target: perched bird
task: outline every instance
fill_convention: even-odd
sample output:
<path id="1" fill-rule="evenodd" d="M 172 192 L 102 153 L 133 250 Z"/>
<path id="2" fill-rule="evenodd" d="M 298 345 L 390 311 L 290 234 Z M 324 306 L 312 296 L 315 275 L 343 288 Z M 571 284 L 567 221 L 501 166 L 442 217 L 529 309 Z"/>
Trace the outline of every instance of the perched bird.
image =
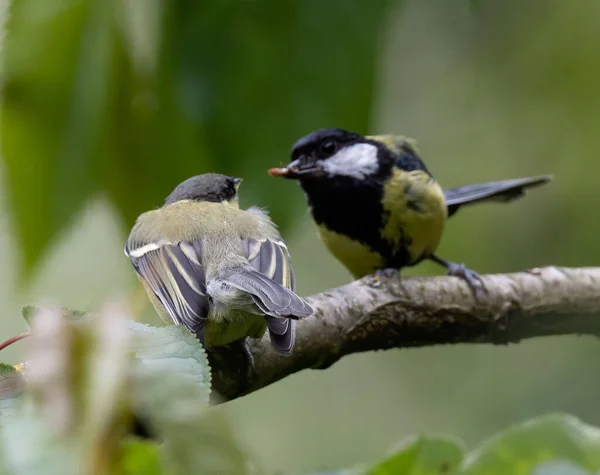
<path id="1" fill-rule="evenodd" d="M 545 176 L 490 182 L 443 190 L 420 158 L 412 140 L 394 135 L 365 136 L 339 129 L 320 129 L 298 140 L 292 148 L 291 162 L 287 167 L 270 169 L 268 174 L 297 180 L 304 191 L 321 239 L 332 254 L 357 278 L 373 273 L 415 265 L 426 258 L 446 267 L 449 274 L 463 277 L 474 291 L 484 288 L 477 273 L 459 264 L 441 258 L 434 254 L 442 236 L 446 219 L 464 205 L 485 201 L 509 202 L 522 196 L 526 189 L 546 183 L 552 178 Z"/>
<path id="2" fill-rule="evenodd" d="M 246 343 L 246 337 L 261 338 L 268 327 L 271 342 L 275 350 L 284 355 L 291 355 L 295 340 L 295 320 L 309 316 L 314 312 L 308 303 L 295 294 L 295 278 L 288 251 L 274 224 L 265 212 L 254 207 L 241 211 L 238 202 L 238 188 L 242 179 L 211 173 L 190 178 L 178 185 L 166 199 L 162 207 L 139 215 L 128 239 L 125 251 L 157 311 L 164 320 L 185 325 L 207 347 L 221 346 L 240 340 Z"/>

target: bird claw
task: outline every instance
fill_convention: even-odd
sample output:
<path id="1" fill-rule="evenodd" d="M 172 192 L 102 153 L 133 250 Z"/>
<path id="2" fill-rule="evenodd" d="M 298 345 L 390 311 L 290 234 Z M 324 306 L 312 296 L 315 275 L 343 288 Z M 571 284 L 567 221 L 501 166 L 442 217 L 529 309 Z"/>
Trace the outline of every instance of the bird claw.
<path id="1" fill-rule="evenodd" d="M 455 276 L 463 279 L 467 283 L 475 298 L 481 297 L 481 293 L 488 294 L 483 280 L 478 273 L 466 267 L 464 263 L 458 263 L 448 262 L 448 276 Z"/>
<path id="2" fill-rule="evenodd" d="M 242 345 L 243 351 L 247 361 L 246 370 L 246 376 L 248 383 L 252 382 L 256 373 L 255 360 L 252 352 L 250 346 L 248 338 L 245 338 Z"/>
<path id="3" fill-rule="evenodd" d="M 376 271 L 375 275 L 378 277 L 391 278 L 397 276 L 399 272 L 399 270 L 394 268 L 387 268 L 383 269 L 380 269 Z"/>
<path id="4" fill-rule="evenodd" d="M 382 278 L 385 279 L 394 277 L 399 274 L 399 270 L 394 268 L 387 268 L 383 269 L 376 270 L 373 276 L 373 280 L 372 287 L 376 288 L 380 287 Z"/>

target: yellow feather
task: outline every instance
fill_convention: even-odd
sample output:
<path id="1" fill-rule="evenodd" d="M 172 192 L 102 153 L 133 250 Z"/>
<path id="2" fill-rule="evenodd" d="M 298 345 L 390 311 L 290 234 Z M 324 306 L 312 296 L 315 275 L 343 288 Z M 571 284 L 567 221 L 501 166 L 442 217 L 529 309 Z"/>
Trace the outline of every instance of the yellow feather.
<path id="1" fill-rule="evenodd" d="M 396 135 L 377 135 L 375 136 L 366 136 L 367 139 L 376 141 L 383 144 L 390 150 L 399 155 L 402 151 L 409 151 L 414 154 L 419 155 L 416 146 L 416 141 L 410 138 L 404 136 Z"/>
<path id="2" fill-rule="evenodd" d="M 399 251 L 401 245 L 406 245 L 410 260 L 409 264 L 416 262 L 425 254 L 433 253 L 437 247 L 442 236 L 447 215 L 447 209 L 442 188 L 431 176 L 420 170 L 408 172 L 395 168 L 390 179 L 385 183 L 382 204 L 389 217 L 381 231 L 381 236 L 388 241 L 394 250 Z M 405 242 L 401 242 L 404 235 Z"/>
<path id="3" fill-rule="evenodd" d="M 376 270 L 384 267 L 382 258 L 380 254 L 370 249 L 357 241 L 353 240 L 346 236 L 333 231 L 322 225 L 319 225 L 318 230 L 321 239 L 330 252 L 350 271 L 354 278 L 359 278 L 366 275 L 374 273 Z"/>

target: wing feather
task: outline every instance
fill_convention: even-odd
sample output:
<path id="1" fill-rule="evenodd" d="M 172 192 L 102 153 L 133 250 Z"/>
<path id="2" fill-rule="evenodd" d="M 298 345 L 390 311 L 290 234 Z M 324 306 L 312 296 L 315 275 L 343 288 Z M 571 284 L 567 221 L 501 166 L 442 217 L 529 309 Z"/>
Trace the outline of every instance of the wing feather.
<path id="1" fill-rule="evenodd" d="M 251 266 L 258 271 L 280 284 L 295 292 L 296 286 L 296 282 L 293 268 L 291 264 L 291 259 L 286 245 L 282 241 L 264 238 L 265 239 L 255 239 L 249 238 L 242 241 L 244 252 Z"/>
<path id="2" fill-rule="evenodd" d="M 256 305 L 264 312 L 272 345 L 280 354 L 287 355 L 292 353 L 295 341 L 296 322 L 292 319 L 283 317 L 302 318 L 312 314 L 313 310 L 306 302 L 295 294 L 296 282 L 290 256 L 287 247 L 282 241 L 267 238 L 261 239 L 253 239 L 249 238 L 242 241 L 244 252 L 250 264 L 257 272 L 232 276 L 233 285 L 250 292 Z"/>
<path id="3" fill-rule="evenodd" d="M 134 268 L 141 278 L 146 282 L 157 298 L 163 305 L 175 323 L 184 325 L 198 336 L 203 342 L 203 328 L 208 315 L 209 307 L 209 301 L 206 291 L 205 273 L 202 264 L 202 247 L 200 242 L 188 243 L 164 244 L 157 248 L 146 247 L 149 251 L 141 253 L 126 247 L 125 251 L 131 260 Z"/>
<path id="4" fill-rule="evenodd" d="M 527 189 L 542 185 L 549 182 L 552 176 L 539 176 L 537 177 L 531 177 L 475 184 L 454 188 L 444 190 L 445 199 L 448 209 L 448 215 L 452 216 L 461 206 L 486 201 L 509 202 L 525 195 Z"/>

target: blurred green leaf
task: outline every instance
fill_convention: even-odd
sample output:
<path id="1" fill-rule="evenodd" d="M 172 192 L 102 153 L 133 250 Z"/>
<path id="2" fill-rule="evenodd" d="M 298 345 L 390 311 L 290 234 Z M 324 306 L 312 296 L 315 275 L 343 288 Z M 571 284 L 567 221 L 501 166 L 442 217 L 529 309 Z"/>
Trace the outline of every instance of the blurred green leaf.
<path id="1" fill-rule="evenodd" d="M 107 109 L 113 72 L 110 52 L 113 42 L 111 17 L 116 1 L 66 0 L 40 3 L 34 0 L 11 2 L 5 42 L 3 72 L 4 88 L 0 131 L 3 157 L 6 163 L 13 218 L 23 250 L 25 270 L 31 270 L 52 237 L 69 222 L 91 194 L 99 189 L 92 165 L 94 158 L 103 156 L 107 119 Z M 52 45 L 52 53 L 48 52 L 48 45 Z"/>
<path id="2" fill-rule="evenodd" d="M 206 412 L 210 391 L 210 372 L 204 350 L 192 334 L 183 328 L 174 326 L 155 328 L 127 320 L 120 306 L 111 306 L 95 315 L 58 308 L 37 308 L 32 314 L 32 354 L 28 367 L 24 403 L 14 409 L 14 417 L 2 421 L 0 452 L 6 451 L 6 465 L 15 475 L 41 473 L 69 475 L 92 469 L 98 475 L 111 473 L 144 474 L 163 473 L 162 466 L 171 468 L 167 473 L 250 474 L 249 458 L 239 447 L 227 422 L 216 414 Z M 158 447 L 148 442 L 128 441 L 121 445 L 128 421 L 140 412 L 149 420 L 162 444 Z M 20 395 L 23 384 L 15 367 L 0 365 L 0 410 L 5 402 Z M 131 360 L 126 356 L 133 352 L 136 358 Z"/>
<path id="3" fill-rule="evenodd" d="M 136 372 L 135 399 L 138 403 L 138 411 L 149 424 L 150 430 L 162 439 L 165 464 L 176 474 L 200 473 L 206 475 L 228 473 L 242 475 L 249 472 L 247 457 L 237 444 L 232 430 L 224 419 L 211 412 L 207 412 L 210 390 L 210 370 L 205 352 L 200 344 L 191 333 L 181 326 L 153 327 L 133 322 L 133 331 L 140 337 L 135 339 L 135 353 L 141 364 Z"/>
<path id="4" fill-rule="evenodd" d="M 31 323 L 32 319 L 36 313 L 39 309 L 37 306 L 33 305 L 26 305 L 22 307 L 21 312 L 23 317 L 29 326 L 31 327 Z"/>
<path id="5" fill-rule="evenodd" d="M 200 2 L 187 0 L 170 3 L 168 34 L 171 40 L 165 52 L 171 59 L 180 82 L 178 99 L 189 118 L 205 125 L 206 140 L 218 161 L 218 171 L 247 178 L 242 194 L 252 202 L 268 206 L 278 224 L 285 225 L 291 222 L 305 205 L 299 193 L 296 201 L 280 199 L 291 183 L 266 177 L 267 168 L 287 163 L 292 144 L 304 134 L 321 127 L 340 127 L 367 132 L 370 122 L 373 94 L 381 40 L 389 7 L 396 2 L 385 0 L 363 2 L 356 0 L 307 0 L 244 2 L 226 1 Z M 250 188 L 250 183 L 267 184 Z"/>
<path id="6" fill-rule="evenodd" d="M 138 409 L 144 420 L 148 421 L 151 433 L 155 433 L 163 441 L 162 450 L 164 463 L 170 473 L 184 475 L 195 473 L 206 475 L 235 474 L 243 475 L 251 473 L 248 457 L 239 446 L 233 431 L 226 420 L 213 411 L 207 411 L 207 392 L 198 387 L 192 379 L 183 377 L 170 369 L 162 368 L 162 371 L 146 371 L 137 374 L 135 388 L 135 399 L 139 404 Z"/>
<path id="7" fill-rule="evenodd" d="M 367 468 L 358 468 L 334 471 L 313 473 L 310 475 L 394 475 L 398 474 L 407 475 L 450 475 L 458 473 L 464 450 L 461 443 L 446 438 L 421 436 L 407 439 L 385 459 Z"/>
<path id="8" fill-rule="evenodd" d="M 22 307 L 21 313 L 26 322 L 31 327 L 32 320 L 35 316 L 41 309 L 41 308 L 35 305 L 26 305 Z M 61 310 L 63 311 L 63 314 L 66 318 L 75 319 L 75 320 L 83 317 L 88 314 L 88 312 L 77 310 L 75 310 L 63 307 Z"/>
<path id="9" fill-rule="evenodd" d="M 171 325 L 162 327 L 157 327 L 133 321 L 127 321 L 127 327 L 132 337 L 129 343 L 129 348 L 140 362 L 139 371 L 145 374 L 161 374 L 166 373 L 180 377 L 192 383 L 198 391 L 199 396 L 196 402 L 199 407 L 207 407 L 211 389 L 211 372 L 205 350 L 193 334 L 182 326 Z M 99 314 L 65 308 L 61 308 L 62 315 L 73 323 L 86 326 L 98 320 Z M 25 319 L 31 324 L 31 319 L 45 309 L 34 305 L 23 306 L 22 312 Z M 7 370 L 14 370 L 13 366 L 6 365 Z M 0 376 L 2 370 L 0 365 Z"/>
<path id="10" fill-rule="evenodd" d="M 144 375 L 168 374 L 194 386 L 193 399 L 189 401 L 197 409 L 205 408 L 208 404 L 211 387 L 211 374 L 206 352 L 192 333 L 182 326 L 176 326 L 154 327 L 136 322 L 131 322 L 130 328 L 137 337 L 133 341 L 133 350 L 140 363 L 140 372 Z"/>
<path id="11" fill-rule="evenodd" d="M 81 473 L 80 447 L 75 448 L 73 441 L 67 441 L 62 437 L 57 437 L 56 432 L 43 419 L 38 411 L 31 407 L 27 407 L 27 411 L 20 411 L 7 424 L 3 425 L 0 434 L 0 442 L 1 460 L 7 468 L 7 472 L 13 475 L 36 475 L 40 474 L 49 475 L 77 475 Z"/>
<path id="12" fill-rule="evenodd" d="M 555 461 L 553 462 L 547 462 L 540 465 L 534 469 L 531 473 L 531 475 L 592 475 L 592 473 L 588 471 L 584 470 L 577 466 L 569 462 L 559 461 Z"/>
<path id="13" fill-rule="evenodd" d="M 23 392 L 25 383 L 23 376 L 14 366 L 2 363 L 0 363 L 0 424 L 4 423 L 14 415 L 16 410 L 20 407 L 22 400 L 21 396 Z"/>
<path id="14" fill-rule="evenodd" d="M 177 183 L 194 174 L 214 171 L 247 177 L 243 198 L 272 209 L 276 223 L 288 225 L 304 205 L 301 196 L 290 202 L 279 197 L 291 184 L 267 177 L 265 169 L 286 162 L 292 142 L 315 128 L 336 126 L 366 132 L 369 124 L 377 60 L 388 0 L 368 2 L 339 0 L 324 3 L 317 0 L 243 2 L 225 1 L 199 2 L 190 0 L 144 2 L 104 0 L 66 0 L 50 4 L 24 0 L 13 2 L 5 40 L 3 104 L 0 129 L 2 153 L 6 165 L 13 220 L 23 252 L 26 272 L 31 270 L 52 238 L 73 218 L 89 197 L 101 191 L 111 199 L 129 226 L 140 212 L 158 206 Z"/>
<path id="15" fill-rule="evenodd" d="M 90 326 L 69 325 L 60 309 L 40 309 L 32 319 L 32 340 L 23 405 L 1 428 L 5 463 L 12 474 L 62 474 L 95 473 L 99 475 L 107 475 L 119 462 L 118 440 L 126 430 L 126 394 L 123 390 L 128 377 L 127 338 L 125 314 L 115 307 L 103 312 Z"/>
<path id="16" fill-rule="evenodd" d="M 408 475 L 431 475 L 446 474 L 450 475 L 456 473 L 463 458 L 463 449 L 459 443 L 448 439 L 429 437 L 420 437 L 411 439 L 404 443 L 400 449 L 383 462 L 368 470 L 364 475 L 392 475 L 401 473 Z"/>
<path id="17" fill-rule="evenodd" d="M 383 461 L 367 469 L 359 468 L 347 471 L 322 472 L 333 475 L 338 474 L 391 475 L 399 474 L 430 475 L 450 475 L 454 474 L 467 475 L 521 474 L 542 475 L 582 475 L 600 473 L 600 429 L 582 423 L 574 417 L 566 415 L 552 415 L 532 420 L 504 432 L 494 437 L 463 459 L 464 450 L 462 444 L 445 438 L 425 437 L 412 438 L 402 444 L 400 448 Z"/>
<path id="18" fill-rule="evenodd" d="M 159 449 L 157 445 L 151 442 L 132 440 L 128 440 L 123 444 L 122 451 L 122 460 L 121 462 L 123 475 L 159 475 L 163 472 L 160 464 Z"/>
<path id="19" fill-rule="evenodd" d="M 306 475 L 359 475 L 361 471 L 357 470 L 336 470 L 334 471 L 312 472 Z"/>
<path id="20" fill-rule="evenodd" d="M 546 461 L 556 460 L 571 462 L 587 470 L 600 470 L 600 429 L 584 424 L 574 417 L 566 415 L 552 415 L 526 422 L 492 438 L 478 449 L 467 457 L 461 474 L 468 475 L 475 475 L 484 473 L 488 475 L 514 473 L 517 468 L 522 473 L 529 473 L 537 466 Z"/>

